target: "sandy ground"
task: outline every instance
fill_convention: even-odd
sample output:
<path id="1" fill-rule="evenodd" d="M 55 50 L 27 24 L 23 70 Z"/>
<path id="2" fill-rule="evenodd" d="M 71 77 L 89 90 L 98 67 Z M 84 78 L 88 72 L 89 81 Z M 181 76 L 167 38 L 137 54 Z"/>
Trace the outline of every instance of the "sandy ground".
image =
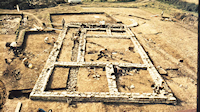
<path id="1" fill-rule="evenodd" d="M 72 35 L 72 33 L 76 31 L 77 29 L 70 28 L 67 33 L 63 42 L 61 50 L 59 54 L 59 58 L 56 60 L 59 61 L 71 62 L 72 51 L 71 51 L 74 45 L 74 43 L 71 39 Z"/>
<path id="2" fill-rule="evenodd" d="M 117 85 L 119 92 L 127 92 L 131 93 L 129 92 L 136 93 L 152 93 L 153 91 L 151 87 L 151 86 L 153 83 L 153 81 L 150 75 L 147 70 L 144 70 L 140 69 L 136 70 L 137 72 L 133 69 L 126 73 L 129 74 L 124 76 L 119 76 L 117 79 Z M 131 86 L 134 86 L 134 88 L 131 88 Z M 125 88 L 124 86 L 125 84 Z"/>
<path id="3" fill-rule="evenodd" d="M 91 72 L 90 76 L 87 68 L 80 68 L 79 70 L 78 79 L 77 83 L 78 91 L 83 92 L 109 92 L 107 80 L 106 75 L 106 71 L 103 71 L 103 68 L 95 68 L 95 73 L 93 68 L 92 70 L 91 68 Z M 99 79 L 93 78 L 94 75 L 100 75 L 100 78 Z"/>
<path id="4" fill-rule="evenodd" d="M 47 89 L 46 87 L 47 91 L 49 89 L 62 88 L 66 88 L 67 84 L 67 80 L 68 76 L 69 68 L 59 67 L 55 67 L 53 72 L 48 82 Z"/>
<path id="5" fill-rule="evenodd" d="M 148 54 L 156 67 L 160 66 L 168 71 L 168 76 L 162 76 L 169 85 L 178 101 L 178 105 L 154 104 L 132 104 L 91 102 L 93 103 L 80 102 L 74 103 L 77 107 L 70 106 L 65 102 L 35 101 L 22 97 L 11 99 L 6 99 L 6 102 L 1 111 L 6 112 L 13 112 L 18 102 L 22 102 L 21 112 L 35 112 L 39 108 L 46 110 L 51 109 L 57 112 L 63 112 L 68 111 L 77 112 L 92 112 L 96 111 L 101 112 L 113 111 L 118 112 L 142 112 L 140 111 L 149 112 L 147 111 L 156 112 L 165 112 L 192 109 L 196 108 L 196 99 L 197 93 L 196 89 L 197 55 L 197 33 L 189 30 L 181 26 L 181 23 L 177 22 L 160 21 L 160 17 L 150 17 L 156 14 L 137 8 L 84 8 L 80 11 L 91 11 L 106 12 L 113 15 L 117 18 L 123 21 L 124 24 L 132 24 L 130 19 L 133 19 L 139 23 L 139 26 L 130 29 L 136 34 L 137 38 Z M 20 57 L 16 58 L 13 63 L 14 69 L 20 69 L 22 75 L 20 80 L 16 80 L 12 75 L 4 76 L 1 74 L 0 78 L 6 86 L 7 94 L 9 90 L 16 89 L 25 89 L 33 87 L 44 65 L 47 58 L 52 47 L 52 45 L 46 44 L 44 42 L 44 37 L 58 36 L 58 33 L 44 33 L 40 34 L 28 34 L 27 37 L 25 50 L 29 56 L 30 60 L 33 64 L 35 68 L 30 69 L 24 66 L 21 62 Z M 94 45 L 89 42 L 97 43 L 108 48 L 109 51 L 116 50 L 124 53 L 123 58 L 125 59 L 130 55 L 130 60 L 134 62 L 141 63 L 139 54 L 127 51 L 126 50 L 129 46 L 134 47 L 129 40 L 120 40 L 110 39 L 106 40 L 102 39 L 100 40 L 92 38 L 93 39 L 87 39 L 85 60 L 90 62 L 90 59 L 96 59 L 95 54 L 87 54 L 91 51 L 97 51 L 101 49 L 101 47 L 94 47 Z M 133 76 L 120 76 L 117 82 L 121 85 L 125 84 L 129 87 L 132 83 L 136 89 L 130 90 L 121 86 L 118 87 L 119 91 L 129 92 L 127 91 L 136 92 L 151 92 L 151 87 L 152 81 L 148 73 L 144 70 L 140 70 L 138 75 L 133 73 Z M 105 75 L 105 71 L 101 68 L 97 71 L 101 76 L 99 80 L 93 79 L 90 75 L 88 78 L 88 71 L 84 68 L 80 68 L 78 75 L 78 91 L 108 91 Z M 68 68 L 56 68 L 50 79 L 50 87 L 61 88 L 65 87 L 68 73 Z M 6 69 L 4 57 L 8 57 L 8 53 L 6 49 L 4 49 L 5 43 L 14 41 L 15 37 L 14 35 L 1 35 L 0 41 L 1 45 L 0 71 L 4 71 Z M 62 51 L 57 61 L 70 61 L 71 50 L 73 46 L 73 42 L 70 38 L 71 35 L 69 30 L 69 36 L 67 33 L 63 46 L 64 51 Z M 62 18 L 52 21 L 61 22 Z M 101 58 L 100 61 L 107 61 L 107 59 Z M 110 45 L 105 43 L 105 41 L 109 41 Z M 178 62 L 181 58 L 184 62 Z M 119 62 L 124 62 L 123 60 L 117 60 Z M 130 15 L 134 15 L 139 17 L 128 16 Z M 147 18 L 143 19 L 137 17 Z M 72 28 L 71 33 L 74 32 Z M 65 77 L 63 79 L 59 76 Z M 91 88 L 87 86 L 92 85 Z M 117 61 L 115 60 L 108 60 L 111 61 Z M 114 47 L 119 46 L 121 47 Z"/>
<path id="6" fill-rule="evenodd" d="M 61 24 L 63 19 L 64 19 L 66 23 L 99 23 L 99 21 L 103 21 L 103 20 L 107 22 L 112 23 L 112 22 L 111 18 L 105 16 L 107 15 L 104 14 L 87 14 L 83 15 L 53 15 L 51 16 L 53 23 L 57 24 Z M 57 27 L 55 24 L 55 28 L 60 28 L 62 27 Z"/>
<path id="7" fill-rule="evenodd" d="M 1 30 L 0 28 L 0 34 L 13 34 L 14 35 L 16 30 L 18 27 L 20 19 L 20 15 L 1 15 L 0 18 L 1 22 L 0 20 L 0 26 Z"/>
<path id="8" fill-rule="evenodd" d="M 86 46 L 86 50 L 85 61 L 88 62 L 92 62 L 90 61 L 97 62 L 111 62 L 128 63 L 143 63 L 139 54 L 139 53 L 134 50 L 134 46 L 130 39 L 118 39 L 100 38 L 88 38 L 87 41 Z M 103 57 L 99 59 L 98 58 L 99 51 L 102 49 L 107 49 L 106 55 L 108 55 L 108 57 Z M 133 50 L 131 51 L 127 48 L 132 47 L 133 47 Z"/>

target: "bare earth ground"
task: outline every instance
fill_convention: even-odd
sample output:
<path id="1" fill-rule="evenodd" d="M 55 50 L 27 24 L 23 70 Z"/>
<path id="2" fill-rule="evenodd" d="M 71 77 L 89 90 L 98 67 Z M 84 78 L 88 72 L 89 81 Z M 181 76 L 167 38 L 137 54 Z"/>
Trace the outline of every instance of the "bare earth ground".
<path id="1" fill-rule="evenodd" d="M 168 71 L 168 76 L 162 76 L 169 85 L 178 101 L 178 105 L 154 104 L 132 104 L 110 103 L 94 103 L 76 102 L 77 107 L 75 108 L 69 105 L 65 102 L 35 101 L 22 97 L 11 99 L 6 98 L 6 102 L 1 111 L 8 112 L 13 112 L 18 102 L 22 102 L 21 112 L 35 112 L 39 108 L 46 110 L 51 109 L 57 112 L 75 111 L 82 112 L 92 112 L 96 111 L 103 112 L 109 111 L 120 112 L 142 112 L 140 111 L 149 112 L 147 111 L 156 112 L 165 112 L 192 109 L 196 108 L 197 88 L 196 83 L 197 75 L 196 77 L 197 67 L 197 35 L 196 31 L 192 31 L 182 26 L 180 22 L 176 22 L 160 21 L 160 17 L 151 17 L 151 15 L 160 14 L 160 13 L 151 12 L 144 9 L 136 8 L 81 8 L 78 6 L 66 6 L 61 6 L 50 8 L 27 10 L 25 12 L 41 15 L 42 13 L 63 11 L 67 12 L 78 11 L 90 11 L 105 12 L 112 15 L 121 20 L 126 25 L 132 24 L 130 19 L 134 19 L 140 25 L 131 29 L 136 35 L 139 41 L 147 52 L 156 67 L 160 66 Z M 6 70 L 5 57 L 9 57 L 8 52 L 5 48 L 5 43 L 15 41 L 15 35 L 0 35 L 0 68 L 1 74 L 0 78 L 6 86 L 7 95 L 9 90 L 34 88 L 33 87 L 47 59 L 52 46 L 44 43 L 44 38 L 53 36 L 57 37 L 59 32 L 57 33 L 45 33 L 27 34 L 26 46 L 24 50 L 28 55 L 22 55 L 14 60 L 11 65 L 15 69 L 20 69 L 21 76 L 21 80 L 16 80 L 12 73 L 3 76 L 3 71 Z M 121 56 L 125 59 L 129 56 L 128 61 L 134 61 L 141 64 L 139 54 L 125 50 L 129 47 L 134 47 L 129 40 L 102 39 L 100 40 L 92 38 L 93 39 L 87 39 L 85 60 L 90 62 L 90 59 L 96 60 L 95 54 L 87 54 L 91 51 L 99 51 L 102 47 L 91 44 L 91 42 L 99 44 L 99 45 L 108 47 L 108 51 L 116 50 L 116 51 L 125 53 Z M 119 91 L 128 92 L 152 92 L 150 87 L 152 83 L 152 80 L 149 75 L 145 70 L 140 70 L 138 75 L 130 71 L 134 76 L 120 76 L 117 82 Z M 97 91 L 99 92 L 108 90 L 105 73 L 101 68 L 96 70 L 101 76 L 99 80 L 97 80 L 88 75 L 87 69 L 81 68 L 78 75 L 78 91 Z M 66 86 L 68 68 L 58 68 L 55 69 L 50 80 L 49 84 L 51 88 L 62 88 Z M 71 51 L 73 46 L 73 42 L 70 38 L 75 29 L 70 29 L 68 34 L 66 35 L 58 61 L 71 61 Z M 33 69 L 25 67 L 22 63 L 21 57 L 28 57 L 31 63 L 33 63 Z M 125 85 L 129 86 L 134 83 L 135 89 L 131 90 L 122 87 L 121 85 Z M 52 21 L 56 23 L 61 23 L 62 18 Z M 110 59 L 109 61 L 125 62 L 119 59 L 113 60 Z M 84 19 L 90 21 L 90 18 L 84 16 Z M 100 61 L 107 61 L 107 59 L 101 58 Z M 183 63 L 179 62 L 179 58 L 183 60 Z M 45 18 L 39 17 L 42 21 Z M 109 41 L 110 45 L 105 42 Z M 10 10 L 2 10 L 6 12 Z M 73 20 L 72 16 L 69 20 Z M 65 16 L 67 21 L 68 16 Z M 143 19 L 137 17 L 147 18 Z M 128 16 L 133 15 L 135 16 Z"/>
<path id="2" fill-rule="evenodd" d="M 148 72 L 149 71 L 143 70 L 138 70 L 137 73 L 133 72 L 133 70 L 129 71 L 131 72 L 127 72 L 128 74 L 132 74 L 132 76 L 128 75 L 124 76 L 119 76 L 119 78 L 117 80 L 117 84 L 119 92 L 126 92 L 141 93 L 151 93 L 153 92 L 151 86 L 153 83 L 153 81 Z M 130 88 L 132 84 L 135 88 L 134 89 Z M 126 88 L 122 87 L 125 85 Z"/>
<path id="3" fill-rule="evenodd" d="M 95 62 L 111 62 L 128 63 L 138 63 L 142 64 L 143 63 L 139 54 L 133 50 L 133 51 L 128 50 L 129 47 L 133 47 L 134 49 L 134 46 L 131 41 L 130 39 L 118 39 L 100 38 L 89 38 L 87 39 L 86 50 L 85 61 L 88 62 L 94 61 Z M 107 58 L 103 57 L 99 59 L 98 60 L 98 56 L 99 50 L 104 49 L 106 48 L 108 52 L 108 55 L 114 52 L 117 54 L 113 54 L 112 57 Z"/>
<path id="4" fill-rule="evenodd" d="M 60 57 L 56 60 L 59 61 L 71 62 L 71 60 L 72 52 L 71 52 L 73 45 L 74 47 L 74 43 L 71 39 L 72 35 L 72 33 L 77 30 L 74 30 L 76 29 L 70 28 L 67 33 L 63 42 L 63 43 L 59 56 Z M 69 52 L 66 52 L 67 51 Z"/>
<path id="5" fill-rule="evenodd" d="M 55 69 L 51 76 L 46 89 L 61 88 L 66 88 L 68 75 L 69 68 L 55 67 Z"/>
<path id="6" fill-rule="evenodd" d="M 15 16 L 7 15 L 8 16 L 4 15 L 1 15 L 0 18 L 2 21 L 1 20 L 0 25 L 1 31 L 0 29 L 0 34 L 9 34 L 7 33 L 11 34 L 15 34 L 15 32 L 19 23 L 20 19 L 20 15 L 16 16 L 15 14 Z M 8 17 L 10 20 L 11 21 L 7 21 Z M 10 28 L 9 29 L 9 30 L 6 29 Z M 13 27 L 10 27 L 11 26 Z"/>
<path id="7" fill-rule="evenodd" d="M 101 76 L 99 79 L 100 80 L 93 78 L 93 77 L 92 73 L 90 76 L 88 70 L 85 68 L 80 68 L 79 71 L 78 77 L 77 88 L 78 86 L 78 91 L 83 92 L 109 92 L 107 80 L 106 76 L 106 72 L 102 70 L 104 69 L 102 68 L 96 68 L 95 70 L 97 73 L 97 74 Z M 91 70 L 93 72 L 95 71 L 93 70 L 95 69 Z"/>

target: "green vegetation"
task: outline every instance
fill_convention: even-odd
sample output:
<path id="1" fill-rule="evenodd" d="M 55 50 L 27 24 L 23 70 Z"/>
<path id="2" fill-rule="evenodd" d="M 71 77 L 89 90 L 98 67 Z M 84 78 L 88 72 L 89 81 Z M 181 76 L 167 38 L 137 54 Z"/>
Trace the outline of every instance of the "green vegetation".
<path id="1" fill-rule="evenodd" d="M 159 1 L 166 3 L 171 4 L 175 6 L 180 9 L 186 10 L 187 11 L 198 12 L 198 5 L 197 5 L 194 3 L 189 3 L 184 1 L 176 0 L 156 0 Z"/>
<path id="2" fill-rule="evenodd" d="M 136 0 L 82 0 L 85 2 L 131 2 Z"/>
<path id="3" fill-rule="evenodd" d="M 194 15 L 194 16 L 198 16 L 197 10 L 198 8 L 198 6 L 193 3 L 182 2 L 179 1 L 181 0 L 158 0 L 152 1 L 142 2 L 139 0 L 135 0 L 123 2 L 118 0 L 108 0 L 104 2 L 102 2 L 99 0 L 83 0 L 83 3 L 82 8 L 83 6 L 90 7 L 106 7 L 123 8 L 142 8 L 142 9 L 155 14 L 159 14 L 163 11 L 165 12 L 165 16 L 169 16 L 172 15 L 177 12 L 182 13 L 190 13 Z M 166 1 L 175 1 L 173 2 L 168 2 Z M 185 3 L 188 4 L 184 6 Z M 181 7 L 182 5 L 182 9 Z M 184 7 L 186 8 L 183 8 Z"/>

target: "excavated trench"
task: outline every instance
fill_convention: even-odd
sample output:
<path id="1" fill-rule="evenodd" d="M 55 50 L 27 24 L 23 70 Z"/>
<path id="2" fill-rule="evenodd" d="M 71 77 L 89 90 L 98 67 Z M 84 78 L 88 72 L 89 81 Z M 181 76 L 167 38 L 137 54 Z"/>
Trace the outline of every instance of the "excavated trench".
<path id="1" fill-rule="evenodd" d="M 68 76 L 67 85 L 67 91 L 76 91 L 77 81 L 77 79 L 79 68 L 74 67 L 70 67 Z M 78 49 L 79 43 L 76 41 L 74 41 L 74 45 L 72 49 L 72 53 L 71 60 L 72 62 L 76 62 L 77 61 Z"/>

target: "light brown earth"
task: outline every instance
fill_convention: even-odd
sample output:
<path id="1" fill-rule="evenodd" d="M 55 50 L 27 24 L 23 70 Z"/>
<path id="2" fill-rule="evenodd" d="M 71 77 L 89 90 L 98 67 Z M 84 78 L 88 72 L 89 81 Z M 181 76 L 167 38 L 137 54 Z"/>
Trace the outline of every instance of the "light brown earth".
<path id="1" fill-rule="evenodd" d="M 148 71 L 146 70 L 139 69 L 135 71 L 134 69 L 133 69 L 128 72 L 125 72 L 130 75 L 120 76 L 118 76 L 117 81 L 117 85 L 119 92 L 127 92 L 131 93 L 129 92 L 136 93 L 152 93 L 153 91 L 151 87 L 151 86 L 153 83 L 153 81 Z M 135 88 L 131 88 L 132 84 L 134 87 Z M 125 84 L 125 88 L 124 86 Z"/>
<path id="2" fill-rule="evenodd" d="M 109 92 L 107 80 L 106 75 L 106 71 L 103 71 L 103 68 L 95 68 L 95 70 L 93 69 L 89 69 L 91 70 L 91 74 L 89 74 L 89 72 L 87 68 L 79 68 L 78 79 L 77 83 L 78 91 L 83 92 Z M 94 75 L 100 75 L 100 78 L 99 79 L 95 78 L 94 77 L 93 79 Z"/>
<path id="3" fill-rule="evenodd" d="M 69 68 L 63 67 L 55 67 L 53 72 L 50 78 L 49 79 L 48 84 L 46 89 L 48 90 L 49 89 L 62 88 L 66 88 L 67 84 L 67 80 L 68 76 Z"/>
<path id="4" fill-rule="evenodd" d="M 0 22 L 0 26 L 1 30 L 0 28 L 0 34 L 15 34 L 15 32 L 19 24 L 20 19 L 20 15 L 2 15 L 0 16 L 0 20 L 3 20 L 1 21 Z M 7 20 L 9 17 L 9 21 Z"/>
<path id="5" fill-rule="evenodd" d="M 134 51 L 136 50 L 131 51 L 127 48 L 132 47 L 134 48 L 134 46 L 130 39 L 119 39 L 101 38 L 87 38 L 86 48 L 85 61 L 88 62 L 94 61 L 95 62 L 111 62 L 128 63 L 138 63 L 142 64 L 143 63 L 140 56 L 138 52 Z M 106 55 L 108 55 L 108 57 L 103 57 L 99 59 L 98 58 L 99 51 L 102 49 L 107 49 Z"/>
<path id="6" fill-rule="evenodd" d="M 160 14 L 161 9 L 155 9 L 146 7 L 138 8 L 86 8 L 78 6 L 61 5 L 56 7 L 40 9 L 24 10 L 24 12 L 32 13 L 38 16 L 42 20 L 47 19 L 43 16 L 49 12 L 69 12 L 90 11 L 105 12 L 112 15 L 121 20 L 124 24 L 128 25 L 131 24 L 130 19 L 134 19 L 140 25 L 131 29 L 136 35 L 139 41 L 152 60 L 155 66 L 156 67 L 160 66 L 168 72 L 168 76 L 162 76 L 169 85 L 178 101 L 177 105 L 155 104 L 126 104 L 120 103 L 80 102 L 74 103 L 78 106 L 75 108 L 70 106 L 65 102 L 35 101 L 22 97 L 11 99 L 6 98 L 6 102 L 1 111 L 6 112 L 13 112 L 18 102 L 22 102 L 21 112 L 35 112 L 39 108 L 46 110 L 51 109 L 56 112 L 76 111 L 85 112 L 92 112 L 96 111 L 101 112 L 126 112 L 142 112 L 140 111 L 149 112 L 175 112 L 181 110 L 194 109 L 196 108 L 197 90 L 197 75 L 197 29 L 193 30 L 187 28 L 187 26 L 180 21 L 174 22 L 164 21 L 160 21 L 160 17 L 150 17 L 153 15 Z M 3 71 L 5 71 L 7 66 L 4 59 L 12 56 L 7 54 L 9 53 L 5 47 L 5 42 L 11 42 L 15 40 L 15 35 L 0 35 L 0 75 L 0 79 L 4 84 L 8 95 L 10 90 L 21 89 L 28 89 L 33 87 L 48 57 L 49 53 L 43 51 L 51 51 L 52 45 L 44 44 L 44 38 L 53 36 L 57 37 L 59 32 L 55 33 L 39 33 L 26 35 L 27 39 L 25 50 L 28 54 L 30 62 L 33 63 L 33 69 L 28 68 L 23 65 L 21 58 L 25 56 L 16 57 L 11 64 L 11 70 L 20 69 L 21 76 L 21 80 L 16 80 L 14 76 L 10 73 L 9 75 L 3 75 Z M 87 52 L 94 50 L 99 51 L 101 47 L 96 47 L 88 42 L 94 42 L 103 46 L 107 46 L 109 51 L 112 50 L 116 50 L 124 53 L 124 58 L 130 55 L 129 61 L 135 61 L 140 64 L 141 60 L 137 59 L 131 57 L 140 57 L 135 53 L 126 53 L 127 47 L 135 47 L 127 40 L 120 41 L 116 39 L 108 39 L 110 45 L 105 43 L 105 39 L 100 40 L 92 38 L 93 39 L 87 39 L 85 60 L 88 61 L 92 58 L 96 58 L 94 54 L 87 54 Z M 83 91 L 108 91 L 105 75 L 105 71 L 101 69 L 97 72 L 101 75 L 100 80 L 93 79 L 91 76 L 87 77 L 88 71 L 84 68 L 80 68 L 78 76 L 78 90 Z M 151 87 L 152 81 L 148 73 L 142 70 L 132 76 L 119 76 L 120 83 L 129 86 L 133 84 L 136 88 L 130 91 L 134 92 L 151 92 Z M 68 68 L 56 68 L 55 73 L 53 74 L 51 86 L 60 87 L 66 86 L 66 83 Z M 71 50 L 73 45 L 73 41 L 70 38 L 75 29 L 72 29 L 71 33 L 67 34 L 63 46 L 60 56 L 59 56 L 58 61 L 70 61 Z M 119 91 L 127 92 L 129 90 L 119 86 L 118 85 Z M 0 11 L 9 12 L 17 12 L 14 10 L 10 10 L 0 9 Z M 165 14 L 168 16 L 173 13 L 175 9 L 172 10 Z M 97 3 L 102 5 L 109 6 L 107 3 Z M 52 22 L 62 23 L 59 19 Z M 135 3 L 122 3 L 123 6 L 125 4 L 130 5 Z M 90 21 L 90 18 L 85 17 L 85 21 Z M 88 3 L 82 5 L 95 6 Z M 183 63 L 179 62 L 179 58 L 183 60 Z M 101 61 L 108 61 L 102 58 Z M 119 4 L 110 4 L 111 5 L 121 5 Z M 117 60 L 120 62 L 125 62 L 121 60 Z M 74 19 L 71 17 L 70 21 Z M 59 77 L 60 74 L 63 78 Z M 98 83 L 100 83 L 98 88 Z M 133 15 L 135 16 L 128 16 Z"/>
<path id="7" fill-rule="evenodd" d="M 56 60 L 59 61 L 71 62 L 72 51 L 71 53 L 71 51 L 74 45 L 74 43 L 71 39 L 72 35 L 72 33 L 76 31 L 77 29 L 70 28 L 67 33 L 64 39 L 61 50 L 59 54 L 59 58 Z"/>

